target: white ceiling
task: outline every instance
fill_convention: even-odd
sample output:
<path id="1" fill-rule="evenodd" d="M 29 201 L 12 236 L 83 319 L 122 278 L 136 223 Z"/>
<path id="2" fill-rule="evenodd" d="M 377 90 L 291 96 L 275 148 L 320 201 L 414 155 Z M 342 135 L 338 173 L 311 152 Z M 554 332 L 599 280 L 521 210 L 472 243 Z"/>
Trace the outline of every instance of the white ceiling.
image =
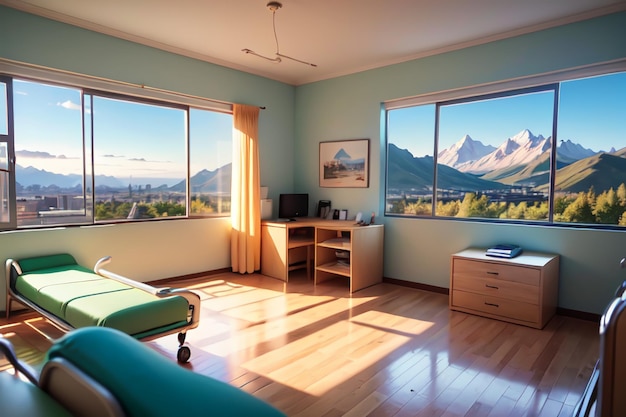
<path id="1" fill-rule="evenodd" d="M 622 0 L 281 0 L 282 6 L 275 14 L 280 53 L 317 64 L 316 68 L 284 59 L 278 64 L 241 52 L 244 47 L 273 58 L 276 52 L 271 13 L 266 6 L 266 0 L 1 0 L 1 4 L 96 31 L 291 84 L 298 85 L 352 73 L 559 25 L 626 9 L 626 1 Z"/>

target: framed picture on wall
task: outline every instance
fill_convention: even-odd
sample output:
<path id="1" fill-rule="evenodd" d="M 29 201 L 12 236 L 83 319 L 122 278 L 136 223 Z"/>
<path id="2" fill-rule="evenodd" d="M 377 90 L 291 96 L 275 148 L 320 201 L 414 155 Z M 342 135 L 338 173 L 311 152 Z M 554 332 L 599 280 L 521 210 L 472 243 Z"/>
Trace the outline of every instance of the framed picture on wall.
<path id="1" fill-rule="evenodd" d="M 356 139 L 351 140 L 320 142 L 319 153 L 319 169 L 320 187 L 351 188 L 369 188 L 369 139 Z"/>

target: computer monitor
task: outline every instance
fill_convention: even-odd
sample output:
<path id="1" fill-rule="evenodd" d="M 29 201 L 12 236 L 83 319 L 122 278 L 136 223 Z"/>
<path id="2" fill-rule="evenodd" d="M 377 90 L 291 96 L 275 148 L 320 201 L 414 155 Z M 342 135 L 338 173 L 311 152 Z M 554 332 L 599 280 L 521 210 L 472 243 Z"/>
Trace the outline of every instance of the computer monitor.
<path id="1" fill-rule="evenodd" d="M 295 194 L 279 194 L 279 202 L 278 217 L 281 219 L 285 219 L 294 220 L 295 218 L 308 216 L 309 200 L 309 195 L 304 193 Z"/>

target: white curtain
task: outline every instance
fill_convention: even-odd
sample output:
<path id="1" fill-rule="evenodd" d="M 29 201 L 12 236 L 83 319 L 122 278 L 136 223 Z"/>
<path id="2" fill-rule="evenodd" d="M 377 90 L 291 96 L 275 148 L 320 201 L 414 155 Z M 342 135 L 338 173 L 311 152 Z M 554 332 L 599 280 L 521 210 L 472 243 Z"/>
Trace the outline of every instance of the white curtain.
<path id="1" fill-rule="evenodd" d="M 232 222 L 231 241 L 231 265 L 233 272 L 246 273 L 251 273 L 260 269 L 260 251 L 261 245 L 260 234 L 261 230 L 260 221 L 260 186 L 258 136 L 258 125 L 259 107 L 235 104 L 233 108 L 234 127 L 233 132 L 233 141 L 234 147 L 232 169 L 231 204 L 231 218 Z"/>

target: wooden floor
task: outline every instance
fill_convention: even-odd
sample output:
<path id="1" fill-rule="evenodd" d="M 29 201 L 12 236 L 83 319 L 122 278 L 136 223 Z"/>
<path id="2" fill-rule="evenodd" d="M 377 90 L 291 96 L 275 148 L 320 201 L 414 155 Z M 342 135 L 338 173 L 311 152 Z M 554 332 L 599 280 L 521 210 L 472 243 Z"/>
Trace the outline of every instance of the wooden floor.
<path id="1" fill-rule="evenodd" d="M 346 281 L 329 281 L 314 287 L 304 274 L 294 273 L 289 284 L 259 275 L 243 276 L 232 274 L 216 275 L 183 283 L 203 296 L 200 328 L 188 332 L 187 341 L 192 351 L 191 362 L 185 366 L 195 371 L 232 384 L 274 405 L 290 416 L 398 416 L 569 416 L 581 394 L 591 373 L 599 348 L 597 324 L 572 318 L 555 316 L 542 331 L 448 310 L 448 296 L 389 284 L 381 284 L 349 295 Z M 0 332 L 16 346 L 19 357 L 36 367 L 53 339 L 62 334 L 45 320 L 31 313 L 17 315 L 10 321 L 0 320 Z M 177 343 L 175 334 L 146 343 L 174 361 Z M 7 368 L 6 362 L 0 359 L 0 370 Z"/>

